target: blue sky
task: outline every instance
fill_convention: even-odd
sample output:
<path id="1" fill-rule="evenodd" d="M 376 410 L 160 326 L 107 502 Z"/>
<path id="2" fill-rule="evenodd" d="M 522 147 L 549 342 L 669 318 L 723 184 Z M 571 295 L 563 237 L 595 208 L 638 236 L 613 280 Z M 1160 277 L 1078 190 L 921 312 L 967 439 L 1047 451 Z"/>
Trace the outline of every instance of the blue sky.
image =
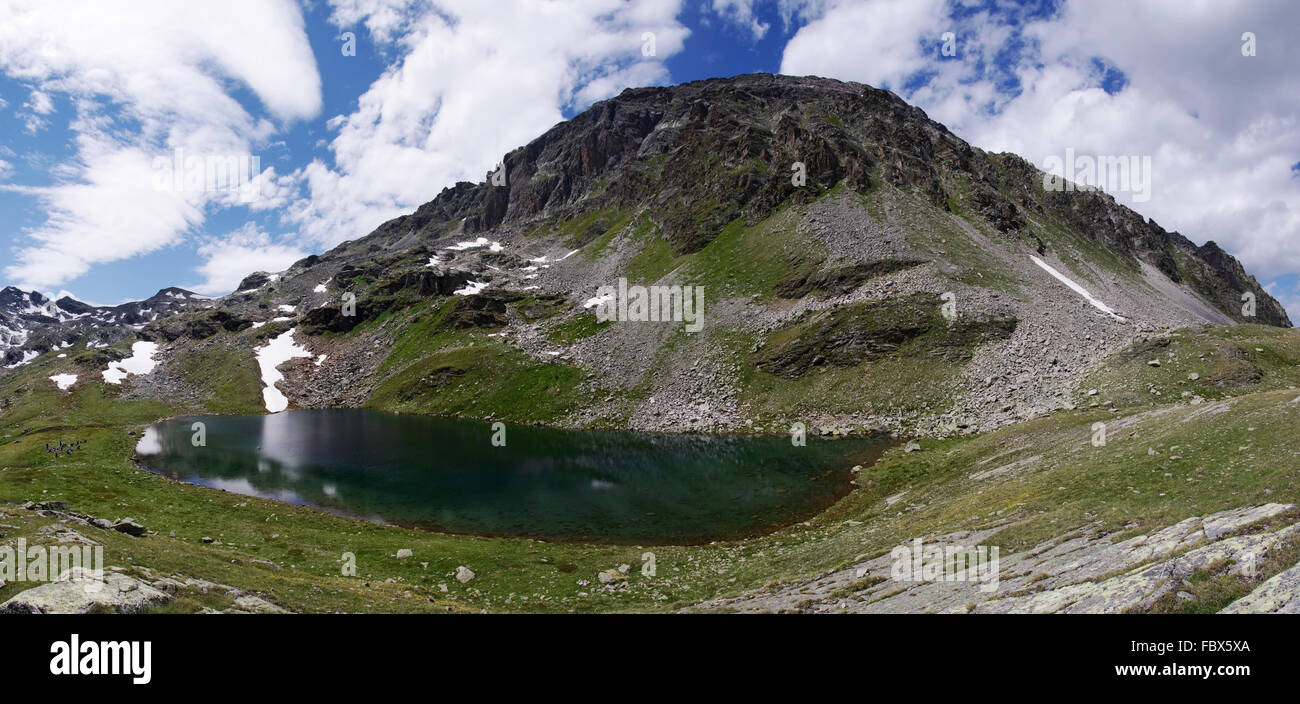
<path id="1" fill-rule="evenodd" d="M 1300 80 L 1287 57 L 1285 27 L 1300 26 L 1300 10 L 1281 0 L 1192 6 L 1172 0 L 1082 6 L 1065 0 L 1015 3 L 1002 0 L 575 0 L 554 4 L 535 0 L 234 0 L 219 7 L 149 0 L 117 5 L 52 0 L 0 6 L 0 282 L 105 304 L 143 297 L 172 284 L 220 295 L 253 270 L 279 270 L 298 258 L 364 235 L 385 219 L 410 211 L 456 180 L 481 181 L 503 153 L 597 101 L 632 85 L 659 85 L 759 71 L 822 75 L 890 88 L 982 149 L 1014 151 L 1039 165 L 1069 149 L 1081 154 L 1151 156 L 1150 192 L 1102 183 L 1117 199 L 1198 243 L 1213 239 L 1233 253 L 1300 319 Z M 249 204 L 209 183 L 179 189 L 159 186 L 158 172 L 176 150 L 201 160 L 256 156 L 259 165 L 258 198 Z"/>

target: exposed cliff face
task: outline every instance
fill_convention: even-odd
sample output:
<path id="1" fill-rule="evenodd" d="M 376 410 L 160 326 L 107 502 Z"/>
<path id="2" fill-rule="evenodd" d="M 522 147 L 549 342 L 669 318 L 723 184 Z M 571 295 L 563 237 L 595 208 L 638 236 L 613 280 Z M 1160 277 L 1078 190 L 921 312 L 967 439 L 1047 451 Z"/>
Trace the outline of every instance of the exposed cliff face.
<path id="1" fill-rule="evenodd" d="M 633 89 L 600 103 L 504 156 L 502 170 L 478 184 L 456 183 L 413 212 L 278 274 L 252 273 L 232 295 L 208 302 L 164 292 L 109 319 L 73 301 L 58 302 L 68 320 L 29 318 L 23 341 L 10 332 L 8 365 L 53 348 L 32 326 L 61 337 L 57 344 L 114 343 L 133 335 L 165 342 L 176 360 L 223 350 L 237 359 L 291 327 L 322 364 L 289 362 L 290 398 L 298 405 L 353 405 L 569 424 L 681 430 L 771 428 L 795 420 L 940 433 L 1002 425 L 1071 404 L 1084 371 L 1140 335 L 1190 324 L 1252 322 L 1289 327 L 1285 312 L 1235 260 L 1212 243 L 1199 247 L 1096 191 L 1045 191 L 1042 173 L 1020 157 L 975 149 L 888 91 L 820 78 L 749 75 L 662 88 Z M 666 325 L 600 323 L 589 301 L 619 280 L 704 287 L 707 324 L 699 335 Z M 540 388 L 547 399 L 544 409 L 505 391 Z M 155 393 L 186 394 L 165 384 L 169 365 L 162 365 Z M 1256 299 L 1255 317 L 1242 313 L 1243 293 Z M 906 311 L 902 325 L 887 319 L 890 312 Z M 72 317 L 100 327 L 79 329 Z"/>

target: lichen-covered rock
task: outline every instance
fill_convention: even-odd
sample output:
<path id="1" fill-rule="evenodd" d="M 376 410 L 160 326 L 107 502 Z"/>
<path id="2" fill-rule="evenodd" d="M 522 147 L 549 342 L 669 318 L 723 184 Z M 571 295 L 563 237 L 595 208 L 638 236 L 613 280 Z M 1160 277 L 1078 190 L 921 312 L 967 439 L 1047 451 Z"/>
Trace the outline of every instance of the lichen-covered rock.
<path id="1" fill-rule="evenodd" d="M 101 576 L 88 569 L 77 567 L 66 571 L 55 581 L 25 590 L 0 605 L 0 613 L 30 613 L 59 614 L 101 613 L 134 613 L 168 602 L 172 596 L 142 581 L 111 571 L 105 571 Z"/>
<path id="2" fill-rule="evenodd" d="M 1268 551 L 1274 545 L 1300 536 L 1294 505 L 1268 504 L 1219 512 L 1205 517 L 1193 517 L 1148 534 L 1113 543 L 1114 534 L 1079 531 L 1054 538 L 1024 552 L 998 555 L 996 588 L 988 589 L 991 580 L 897 580 L 892 557 L 889 553 L 807 580 L 796 580 L 740 596 L 706 601 L 690 610 L 721 609 L 747 611 L 841 611 L 883 613 L 1113 613 L 1150 607 L 1195 572 L 1226 564 L 1244 564 Z M 1300 611 L 1300 569 L 1299 565 L 1268 580 L 1247 597 L 1229 607 L 1231 612 Z M 1011 523 L 980 531 L 963 531 L 927 538 L 924 543 L 939 548 L 986 545 Z M 1275 529 L 1223 537 L 1287 513 L 1294 520 Z"/>

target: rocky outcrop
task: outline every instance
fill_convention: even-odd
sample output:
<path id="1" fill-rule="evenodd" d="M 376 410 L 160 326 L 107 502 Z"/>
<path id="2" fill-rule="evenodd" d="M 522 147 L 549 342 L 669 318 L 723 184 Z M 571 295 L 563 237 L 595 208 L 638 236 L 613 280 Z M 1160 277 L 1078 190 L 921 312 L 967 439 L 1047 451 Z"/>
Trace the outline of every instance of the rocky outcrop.
<path id="1" fill-rule="evenodd" d="M 1219 613 L 1300 613 L 1300 563 L 1270 578 L 1249 594 L 1226 607 Z"/>
<path id="2" fill-rule="evenodd" d="M 1009 338 L 1015 329 L 1017 321 L 1009 317 L 964 319 L 948 324 L 940 313 L 941 299 L 924 294 L 913 295 L 826 309 L 809 315 L 804 319 L 772 332 L 765 343 L 753 355 L 755 366 L 762 371 L 791 378 L 799 377 L 813 367 L 828 365 L 851 367 L 870 359 L 906 351 L 912 354 L 956 359 L 969 356 L 972 347 L 987 342 Z"/>
<path id="3" fill-rule="evenodd" d="M 990 574 L 969 573 L 958 579 L 932 579 L 910 573 L 899 579 L 899 557 L 889 553 L 805 580 L 788 580 L 777 586 L 744 595 L 702 602 L 691 610 L 899 613 L 914 612 L 982 613 L 1112 613 L 1153 607 L 1162 597 L 1182 591 L 1186 579 L 1197 572 L 1224 565 L 1241 573 L 1282 543 L 1300 539 L 1300 507 L 1287 504 L 1269 504 L 1189 518 L 1164 529 L 1118 541 L 1114 533 L 1075 531 L 1014 554 L 1000 553 Z M 1300 608 L 1296 598 L 1298 568 L 1292 568 L 1263 583 L 1249 595 L 1225 609 L 1229 612 L 1258 612 Z M 961 531 L 922 539 L 923 545 L 943 551 L 951 548 L 996 547 L 998 534 L 1014 522 L 976 531 Z M 1246 529 L 1271 522 L 1282 525 L 1255 532 Z M 909 555 L 911 543 L 900 546 Z"/>
<path id="4" fill-rule="evenodd" d="M 170 601 L 169 595 L 140 580 L 112 571 L 105 571 L 102 575 L 81 567 L 76 567 L 62 573 L 57 580 L 23 591 L 0 605 L 0 613 L 25 614 L 135 613 Z"/>

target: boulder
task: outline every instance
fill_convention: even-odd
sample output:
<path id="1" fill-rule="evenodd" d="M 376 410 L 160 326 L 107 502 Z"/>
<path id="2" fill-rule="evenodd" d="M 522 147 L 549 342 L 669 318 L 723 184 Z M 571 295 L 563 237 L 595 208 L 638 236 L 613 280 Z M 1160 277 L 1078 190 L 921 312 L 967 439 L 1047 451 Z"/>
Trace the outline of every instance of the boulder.
<path id="1" fill-rule="evenodd" d="M 124 518 L 115 522 L 111 525 L 112 529 L 135 537 L 141 537 L 147 532 L 146 528 L 134 522 L 132 518 Z"/>
<path id="2" fill-rule="evenodd" d="M 132 577 L 109 571 L 100 576 L 83 567 L 74 567 L 61 574 L 57 580 L 23 591 L 0 605 L 0 613 L 59 614 L 110 613 L 135 613 L 170 601 L 170 595 Z"/>

